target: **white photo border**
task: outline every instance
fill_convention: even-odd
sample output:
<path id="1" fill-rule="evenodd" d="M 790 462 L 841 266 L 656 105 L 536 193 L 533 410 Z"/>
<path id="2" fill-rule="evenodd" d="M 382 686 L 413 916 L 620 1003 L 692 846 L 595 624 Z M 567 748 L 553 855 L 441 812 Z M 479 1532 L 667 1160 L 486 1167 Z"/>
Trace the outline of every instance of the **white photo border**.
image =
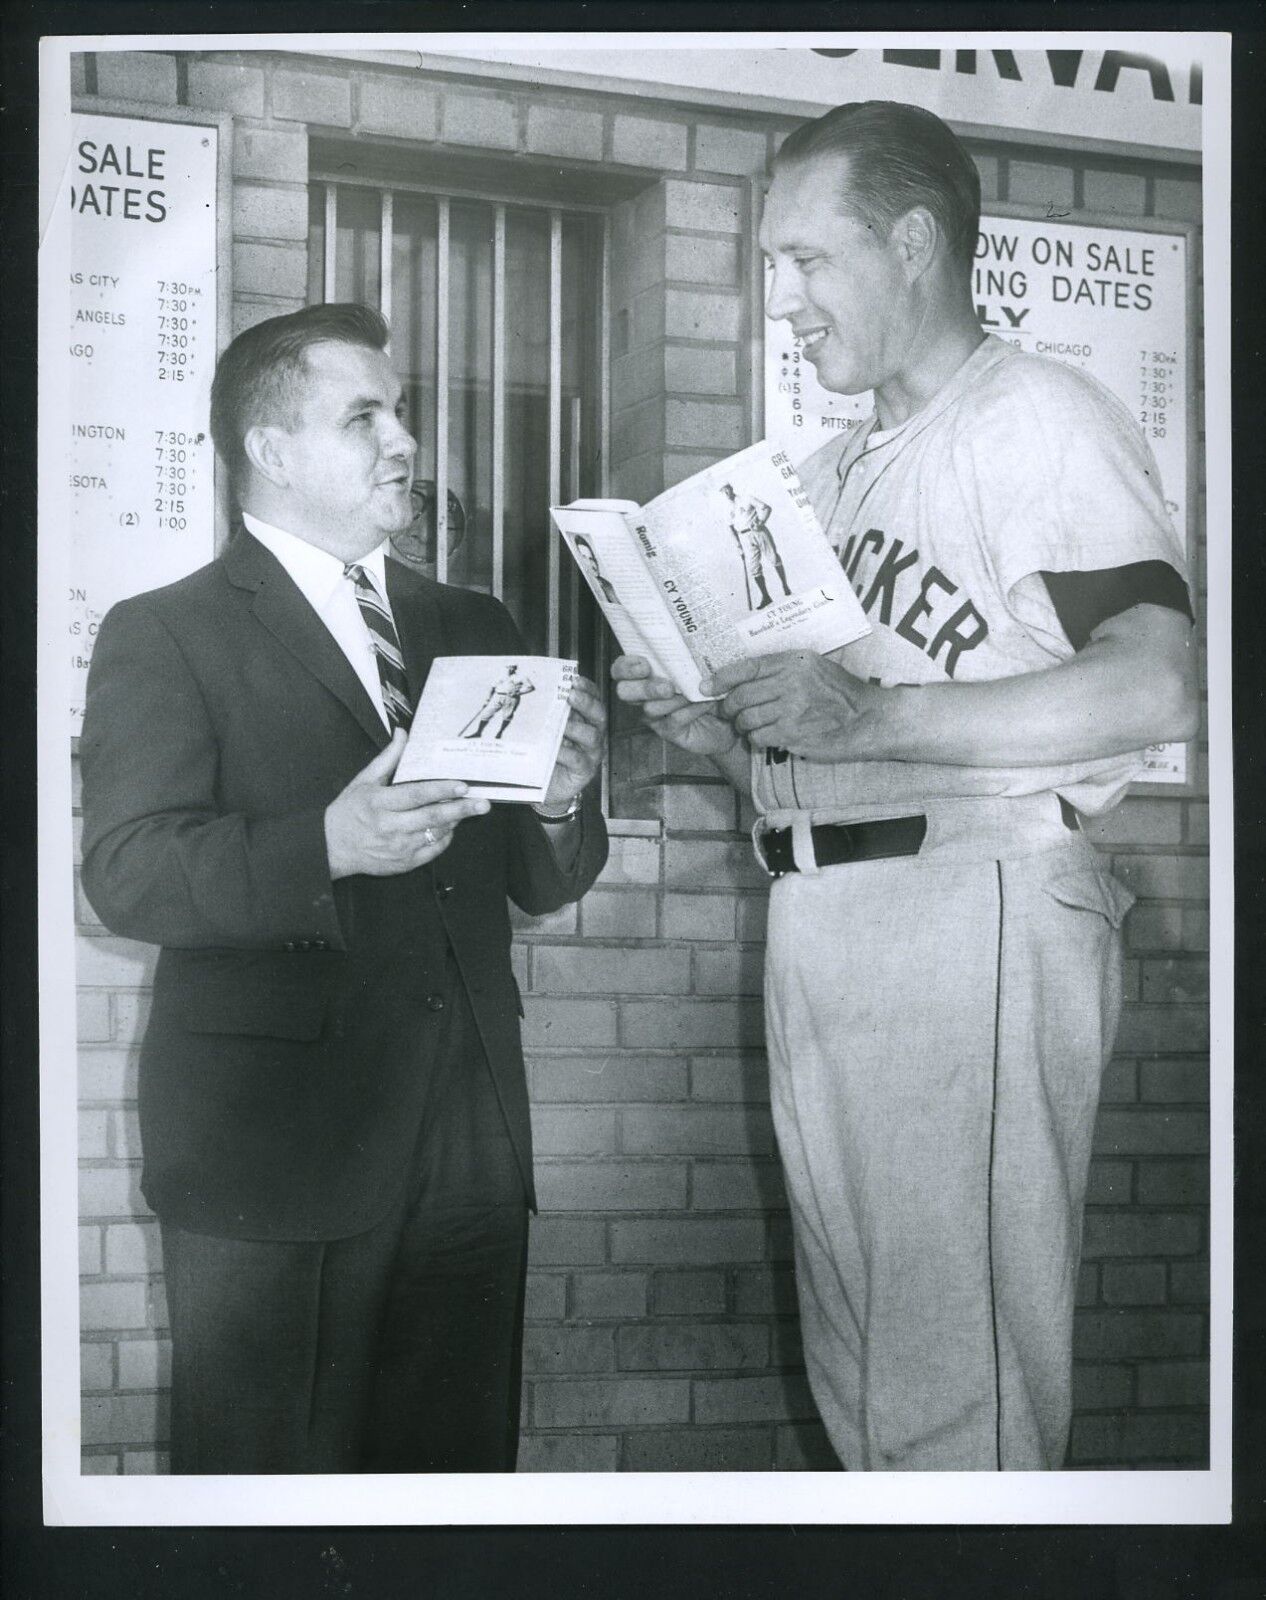
<path id="1" fill-rule="evenodd" d="M 1217 33 L 995 32 L 984 33 L 710 33 L 674 36 L 670 48 L 926 45 L 1089 46 L 1189 45 L 1203 63 L 1204 290 L 1207 510 L 1208 630 L 1211 935 L 1211 1454 L 1206 1471 L 890 1474 L 762 1473 L 270 1477 L 93 1476 L 81 1474 L 77 1229 L 75 964 L 70 765 L 66 727 L 67 669 L 63 619 L 69 567 L 69 498 L 61 451 L 70 404 L 66 361 L 41 360 L 39 385 L 38 743 L 43 1481 L 45 1523 L 57 1526 L 115 1526 L 695 1524 L 1156 1525 L 1230 1522 L 1231 1505 L 1233 816 L 1230 696 L 1230 35 Z M 65 335 L 64 296 L 50 292 L 68 245 L 69 208 L 55 204 L 67 172 L 72 52 L 155 49 L 152 35 L 44 39 L 40 58 L 40 353 L 59 351 Z M 163 36 L 160 47 L 182 51 L 273 50 L 459 49 L 476 35 L 438 34 L 262 34 Z M 598 40 L 608 50 L 646 48 L 646 34 L 505 34 L 498 44 L 558 53 Z"/>

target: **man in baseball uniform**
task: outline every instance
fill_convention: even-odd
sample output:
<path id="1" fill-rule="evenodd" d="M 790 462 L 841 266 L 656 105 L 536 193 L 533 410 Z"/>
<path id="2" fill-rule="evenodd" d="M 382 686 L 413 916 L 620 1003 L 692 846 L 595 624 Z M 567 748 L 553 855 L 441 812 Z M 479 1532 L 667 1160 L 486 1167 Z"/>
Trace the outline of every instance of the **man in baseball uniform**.
<path id="1" fill-rule="evenodd" d="M 824 386 L 839 393 L 874 392 L 874 417 L 812 456 L 801 476 L 874 631 L 828 658 L 793 652 L 735 664 L 713 674 L 714 704 L 689 705 L 637 658 L 621 657 L 612 674 L 666 739 L 710 758 L 757 802 L 756 849 L 773 876 L 765 992 L 773 1110 L 792 1211 L 805 1361 L 834 1449 L 850 1470 L 1060 1468 L 1070 1423 L 1071 1328 L 1086 1178 L 1101 1073 L 1111 1051 L 1121 1000 L 1121 924 L 1131 897 L 1100 865 L 1078 822 L 1117 803 L 1150 743 L 1188 739 L 1198 725 L 1193 646 L 1182 549 L 1165 512 L 1156 468 L 1132 416 L 1093 379 L 982 334 L 970 289 L 980 190 L 972 160 L 940 119 L 911 106 L 877 102 L 841 106 L 797 130 L 780 148 L 760 235 L 773 271 L 767 314 L 789 320 Z"/>

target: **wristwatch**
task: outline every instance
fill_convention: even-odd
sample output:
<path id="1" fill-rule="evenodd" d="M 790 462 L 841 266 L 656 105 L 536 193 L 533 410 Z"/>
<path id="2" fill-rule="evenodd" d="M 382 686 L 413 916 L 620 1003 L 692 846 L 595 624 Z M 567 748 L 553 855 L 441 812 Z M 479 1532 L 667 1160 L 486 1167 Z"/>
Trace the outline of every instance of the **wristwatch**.
<path id="1" fill-rule="evenodd" d="M 541 810 L 534 804 L 533 809 L 538 818 L 544 823 L 552 825 L 562 824 L 573 819 L 579 815 L 581 808 L 581 797 L 578 793 L 571 801 L 566 810 L 560 813 L 552 814 Z"/>

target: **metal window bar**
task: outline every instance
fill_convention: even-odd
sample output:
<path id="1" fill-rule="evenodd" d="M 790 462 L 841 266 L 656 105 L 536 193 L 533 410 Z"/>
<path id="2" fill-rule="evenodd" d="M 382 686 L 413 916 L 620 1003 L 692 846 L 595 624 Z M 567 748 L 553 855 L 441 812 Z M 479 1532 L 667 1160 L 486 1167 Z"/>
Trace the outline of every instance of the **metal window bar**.
<path id="1" fill-rule="evenodd" d="M 327 184 L 325 192 L 323 298 L 326 303 L 336 300 L 337 232 L 337 185 Z"/>
<path id="2" fill-rule="evenodd" d="M 567 441 L 568 466 L 565 493 L 568 500 L 580 497 L 581 465 L 582 397 L 574 395 L 568 400 Z M 573 564 L 569 564 L 567 590 L 569 640 L 574 651 L 580 638 L 580 591 L 582 586 Z M 558 541 L 551 528 L 551 542 L 557 547 Z"/>
<path id="3" fill-rule="evenodd" d="M 598 343 L 600 369 L 598 399 L 600 457 L 599 462 L 599 492 L 602 497 L 610 496 L 611 380 L 611 362 L 609 330 L 612 293 L 611 282 L 611 224 L 609 214 L 602 217 L 601 241 L 600 294 Z"/>
<path id="4" fill-rule="evenodd" d="M 504 591 L 505 456 L 506 435 L 505 416 L 506 362 L 506 206 L 498 203 L 494 212 L 493 265 L 493 313 L 491 385 L 492 391 L 491 488 L 492 538 L 492 582 L 494 595 L 500 598 Z"/>
<path id="5" fill-rule="evenodd" d="M 561 503 L 562 427 L 561 397 L 562 375 L 562 215 L 558 209 L 550 209 L 548 421 L 549 498 L 551 506 Z M 559 542 L 547 525 L 548 654 L 557 656 L 559 648 Z"/>
<path id="6" fill-rule="evenodd" d="M 449 382 L 450 202 L 445 195 L 437 200 L 436 304 L 435 478 L 435 531 L 436 577 L 439 582 L 446 583 L 448 572 L 448 474 Z"/>
<path id="7" fill-rule="evenodd" d="M 609 335 L 612 296 L 611 273 L 611 221 L 609 213 L 604 213 L 601 224 L 601 252 L 598 344 L 599 360 L 598 416 L 599 448 L 598 489 L 600 497 L 609 497 L 611 492 L 610 455 L 611 433 L 611 343 Z M 608 700 L 612 692 L 608 672 L 608 629 L 600 624 L 596 630 L 595 649 L 595 680 L 604 698 Z M 601 807 L 604 816 L 611 816 L 610 761 L 604 760 L 600 767 Z"/>
<path id="8" fill-rule="evenodd" d="M 392 312 L 392 279 L 394 236 L 394 196 L 391 190 L 383 190 L 381 196 L 380 227 L 380 313 L 388 325 L 389 331 Z"/>

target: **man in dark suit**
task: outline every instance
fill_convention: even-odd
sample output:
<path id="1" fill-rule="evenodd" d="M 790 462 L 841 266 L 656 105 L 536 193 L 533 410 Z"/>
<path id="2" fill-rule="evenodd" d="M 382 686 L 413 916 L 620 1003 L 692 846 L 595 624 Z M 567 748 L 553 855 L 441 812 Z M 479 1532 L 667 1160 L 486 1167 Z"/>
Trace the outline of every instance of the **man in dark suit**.
<path id="1" fill-rule="evenodd" d="M 488 805 L 456 783 L 391 784 L 411 709 L 436 655 L 520 653 L 518 630 L 497 600 L 432 582 L 384 556 L 387 537 L 409 525 L 412 453 L 381 317 L 359 306 L 325 305 L 271 320 L 242 333 L 220 358 L 212 398 L 212 435 L 230 473 L 243 518 L 220 557 L 183 581 L 118 604 L 103 621 L 92 663 L 83 733 L 84 889 L 108 928 L 161 946 L 139 1083 L 145 1197 L 160 1218 L 173 1342 L 172 1465 L 175 1472 L 512 1471 L 517 1451 L 521 1333 L 533 1160 L 506 897 L 536 915 L 580 897 L 603 867 L 607 836 L 590 786 L 603 751 L 604 713 L 592 685 L 581 681 L 544 806 Z"/>

